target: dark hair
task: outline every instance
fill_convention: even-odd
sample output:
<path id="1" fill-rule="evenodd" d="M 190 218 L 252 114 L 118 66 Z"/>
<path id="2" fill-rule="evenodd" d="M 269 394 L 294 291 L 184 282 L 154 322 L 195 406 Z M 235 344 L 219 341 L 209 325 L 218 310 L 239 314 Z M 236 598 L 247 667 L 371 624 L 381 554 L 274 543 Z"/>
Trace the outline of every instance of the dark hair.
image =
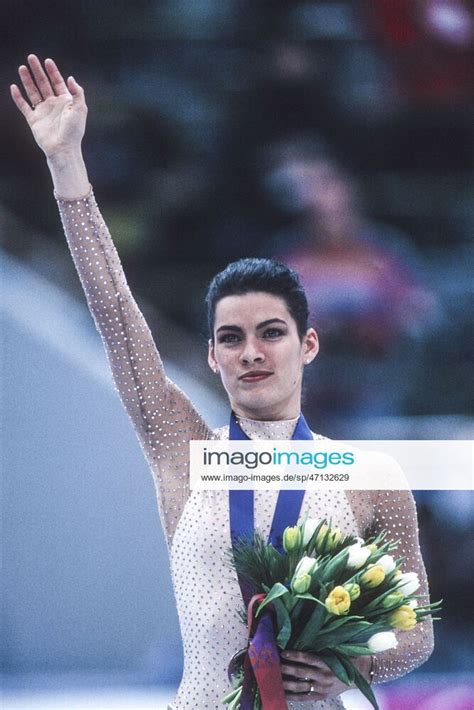
<path id="1" fill-rule="evenodd" d="M 308 328 L 308 305 L 306 295 L 297 273 L 287 266 L 272 259 L 262 258 L 243 258 L 230 264 L 213 278 L 208 288 L 205 300 L 207 307 L 208 326 L 211 340 L 214 340 L 214 330 L 215 310 L 218 301 L 227 296 L 236 295 L 241 295 L 251 292 L 265 292 L 282 298 L 285 302 L 289 312 L 295 321 L 300 340 L 305 336 Z"/>

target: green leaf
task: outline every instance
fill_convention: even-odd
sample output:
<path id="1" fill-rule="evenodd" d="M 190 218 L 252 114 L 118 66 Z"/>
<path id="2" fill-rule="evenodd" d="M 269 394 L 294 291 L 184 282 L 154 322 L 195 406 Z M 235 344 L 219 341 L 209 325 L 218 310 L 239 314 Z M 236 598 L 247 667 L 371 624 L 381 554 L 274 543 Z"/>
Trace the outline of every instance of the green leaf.
<path id="1" fill-rule="evenodd" d="M 236 696 L 240 695 L 242 689 L 241 685 L 229 692 L 226 696 L 221 699 L 221 703 L 226 704 L 231 702 Z"/>
<path id="2" fill-rule="evenodd" d="M 417 615 L 417 621 L 423 620 L 424 618 L 428 616 L 432 616 L 432 615 L 431 611 L 426 611 L 419 613 L 417 611 L 416 617 Z M 436 617 L 432 617 L 433 619 Z"/>
<path id="3" fill-rule="evenodd" d="M 242 686 L 238 689 L 238 693 L 230 702 L 227 710 L 237 710 L 240 706 L 240 701 L 242 690 Z"/>
<path id="4" fill-rule="evenodd" d="M 295 603 L 292 609 L 289 610 L 291 622 L 292 622 L 293 631 L 298 628 L 299 621 L 305 609 L 307 609 L 307 606 L 304 600 L 299 601 L 298 599 L 294 598 Z M 283 597 L 284 602 L 288 598 Z"/>
<path id="5" fill-rule="evenodd" d="M 335 629 L 322 632 L 318 634 L 311 644 L 311 651 L 316 652 L 328 648 L 333 648 L 352 639 L 372 626 L 369 622 L 360 621 L 362 622 L 355 622 Z"/>
<path id="6" fill-rule="evenodd" d="M 256 618 L 263 608 L 270 603 L 275 599 L 289 593 L 289 591 L 282 583 L 277 582 L 273 586 L 268 593 L 265 599 L 261 603 L 255 615 Z"/>
<path id="7" fill-rule="evenodd" d="M 386 623 L 382 622 L 372 623 L 369 622 L 367 629 L 361 631 L 355 636 L 351 639 L 351 643 L 362 644 L 366 643 L 370 637 L 376 633 L 384 631 L 393 631 L 392 627 Z"/>
<path id="8" fill-rule="evenodd" d="M 330 559 L 323 569 L 320 574 L 320 578 L 322 582 L 327 583 L 337 580 L 340 575 L 347 567 L 348 554 L 347 549 L 343 549 L 343 550 Z"/>
<path id="9" fill-rule="evenodd" d="M 314 609 L 304 628 L 297 637 L 292 644 L 292 648 L 295 650 L 305 650 L 308 644 L 314 639 L 321 628 L 328 614 L 328 613 L 324 605 L 317 604 Z"/>
<path id="10" fill-rule="evenodd" d="M 296 650 L 310 650 L 314 641 L 319 638 L 320 634 L 327 631 L 332 631 L 351 621 L 362 619 L 364 617 L 352 616 L 346 616 L 336 617 L 330 614 L 326 610 L 323 604 L 315 609 L 312 618 L 314 625 L 309 631 L 308 625 L 302 630 L 293 647 Z M 319 609 L 319 613 L 316 613 L 316 609 Z"/>
<path id="11" fill-rule="evenodd" d="M 337 677 L 342 682 L 349 686 L 351 685 L 352 681 L 347 672 L 345 667 L 336 654 L 332 653 L 331 651 L 327 651 L 319 655 Z"/>
<path id="12" fill-rule="evenodd" d="M 345 669 L 349 679 L 352 685 L 354 683 L 355 673 L 355 669 L 353 664 L 346 654 L 338 651 L 334 651 L 334 653 L 338 658 Z"/>
<path id="13" fill-rule="evenodd" d="M 310 600 L 322 605 L 325 609 L 326 608 L 325 604 L 315 597 L 309 593 L 307 592 L 308 593 L 299 594 L 295 595 L 295 598 L 300 599 Z"/>
<path id="14" fill-rule="evenodd" d="M 262 705 L 260 695 L 258 689 L 256 689 L 253 704 L 253 710 L 262 710 Z"/>
<path id="15" fill-rule="evenodd" d="M 380 606 L 381 602 L 394 591 L 394 588 L 390 588 L 377 596 L 364 606 L 361 605 L 360 608 L 361 612 L 365 615 L 370 612 L 376 610 L 378 606 Z M 387 610 L 387 609 L 382 610 L 385 612 L 390 611 L 400 606 L 406 602 L 403 600 L 401 600 Z"/>
<path id="16" fill-rule="evenodd" d="M 337 646 L 335 650 L 339 652 L 343 652 L 350 656 L 367 655 L 373 655 L 373 652 L 371 651 L 365 646 L 354 644 L 345 644 L 345 643 Z"/>
<path id="17" fill-rule="evenodd" d="M 292 628 L 289 614 L 281 598 L 275 598 L 273 603 L 276 614 L 277 624 L 279 630 L 276 639 L 277 644 L 280 648 L 285 649 L 291 634 Z"/>
<path id="18" fill-rule="evenodd" d="M 324 631 L 336 628 L 350 621 L 361 621 L 366 619 L 362 616 L 358 615 L 349 615 L 337 616 L 331 614 L 328 619 L 325 623 L 323 630 Z"/>
<path id="19" fill-rule="evenodd" d="M 281 599 L 283 602 L 287 610 L 290 615 L 295 607 L 298 603 L 298 599 L 290 592 L 290 594 L 286 595 L 282 595 Z"/>
<path id="20" fill-rule="evenodd" d="M 354 675 L 355 673 L 354 681 L 358 688 L 371 703 L 374 709 L 375 710 L 379 710 L 379 708 L 375 696 L 369 683 L 359 671 L 354 666 Z"/>
<path id="21" fill-rule="evenodd" d="M 323 524 L 327 524 L 327 520 L 325 519 L 321 519 L 316 528 L 313 534 L 313 535 L 309 541 L 307 547 L 307 552 L 308 556 L 311 556 L 315 549 L 315 544 L 321 528 Z"/>

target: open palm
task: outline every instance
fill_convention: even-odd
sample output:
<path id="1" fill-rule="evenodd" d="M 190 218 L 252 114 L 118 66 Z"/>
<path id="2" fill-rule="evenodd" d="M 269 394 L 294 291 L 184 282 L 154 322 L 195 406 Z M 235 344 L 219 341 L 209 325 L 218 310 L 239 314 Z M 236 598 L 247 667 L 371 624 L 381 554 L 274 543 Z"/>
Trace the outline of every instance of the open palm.
<path id="1" fill-rule="evenodd" d="M 29 104 L 16 84 L 11 85 L 11 95 L 17 107 L 25 117 L 37 143 L 48 158 L 56 154 L 73 149 L 80 145 L 85 130 L 87 111 L 83 90 L 71 76 L 65 81 L 52 59 L 46 59 L 43 66 L 36 55 L 30 54 L 28 58 L 29 67 L 21 65 L 18 70 L 24 91 L 30 102 Z"/>

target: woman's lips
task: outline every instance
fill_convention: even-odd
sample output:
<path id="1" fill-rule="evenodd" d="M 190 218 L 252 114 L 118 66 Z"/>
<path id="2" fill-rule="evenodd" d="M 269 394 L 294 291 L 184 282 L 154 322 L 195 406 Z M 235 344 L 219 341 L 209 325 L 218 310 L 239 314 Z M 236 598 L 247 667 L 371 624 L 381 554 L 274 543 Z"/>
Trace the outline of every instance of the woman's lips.
<path id="1" fill-rule="evenodd" d="M 255 372 L 250 372 L 243 375 L 239 377 L 239 380 L 246 382 L 259 382 L 272 376 L 272 372 L 257 371 Z"/>

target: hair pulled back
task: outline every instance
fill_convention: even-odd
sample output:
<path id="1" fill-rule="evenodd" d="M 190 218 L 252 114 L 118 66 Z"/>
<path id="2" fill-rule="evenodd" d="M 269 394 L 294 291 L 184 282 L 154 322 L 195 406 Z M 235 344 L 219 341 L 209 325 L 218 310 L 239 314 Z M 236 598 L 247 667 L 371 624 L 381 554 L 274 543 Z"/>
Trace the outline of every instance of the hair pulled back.
<path id="1" fill-rule="evenodd" d="M 243 258 L 230 264 L 213 278 L 208 288 L 205 300 L 207 307 L 208 326 L 211 340 L 214 341 L 214 328 L 215 312 L 218 301 L 227 296 L 236 295 L 242 295 L 252 292 L 264 292 L 280 297 L 285 301 L 288 311 L 296 323 L 299 337 L 302 342 L 308 328 L 308 317 L 309 313 L 306 295 L 297 273 L 287 266 L 272 259 L 262 258 Z"/>

